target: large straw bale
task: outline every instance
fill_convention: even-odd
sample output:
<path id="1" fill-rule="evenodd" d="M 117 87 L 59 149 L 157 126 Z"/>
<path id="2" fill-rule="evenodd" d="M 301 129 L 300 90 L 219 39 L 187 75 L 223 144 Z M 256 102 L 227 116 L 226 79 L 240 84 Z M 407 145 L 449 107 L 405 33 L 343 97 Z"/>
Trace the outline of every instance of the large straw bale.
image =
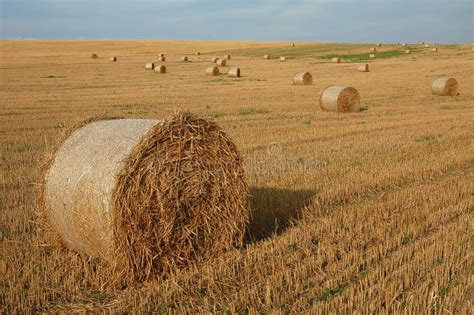
<path id="1" fill-rule="evenodd" d="M 431 51 L 434 52 L 438 52 L 438 49 L 436 48 L 432 48 Z"/>
<path id="2" fill-rule="evenodd" d="M 164 62 L 166 59 L 164 55 L 160 55 L 162 56 L 158 56 L 158 61 L 160 61 Z"/>
<path id="3" fill-rule="evenodd" d="M 302 72 L 295 74 L 295 75 L 293 79 L 293 84 L 298 85 L 311 85 L 312 83 L 312 77 L 311 73 L 307 72 Z"/>
<path id="4" fill-rule="evenodd" d="M 228 54 L 224 56 L 224 59 L 230 60 L 231 59 L 231 55 L 229 54 Z"/>
<path id="5" fill-rule="evenodd" d="M 282 56 L 278 59 L 282 62 L 285 62 L 286 61 L 286 57 Z"/>
<path id="6" fill-rule="evenodd" d="M 372 47 L 371 49 L 370 47 L 370 52 L 376 52 L 377 50 L 377 48 L 376 47 Z"/>
<path id="7" fill-rule="evenodd" d="M 360 96 L 358 92 L 354 87 L 348 87 L 333 85 L 328 87 L 321 93 L 320 98 L 320 105 L 321 109 L 326 111 L 347 112 L 356 112 L 360 111 Z"/>
<path id="8" fill-rule="evenodd" d="M 188 57 L 186 56 L 182 56 L 181 58 L 181 62 L 188 62 Z"/>
<path id="9" fill-rule="evenodd" d="M 265 56 L 264 54 L 264 59 L 269 59 L 272 57 L 270 55 L 266 54 Z"/>
<path id="10" fill-rule="evenodd" d="M 109 60 L 112 62 L 116 62 L 117 61 L 117 57 L 115 56 L 111 57 Z"/>
<path id="11" fill-rule="evenodd" d="M 408 49 L 406 49 L 404 53 L 406 54 L 410 54 L 412 52 Z"/>
<path id="12" fill-rule="evenodd" d="M 339 57 L 335 57 L 330 60 L 334 63 L 340 63 L 341 62 L 341 58 Z"/>
<path id="13" fill-rule="evenodd" d="M 448 77 L 440 77 L 433 82 L 432 87 L 432 94 L 434 95 L 447 96 L 452 96 L 457 95 L 458 87 L 458 83 L 456 79 Z"/>
<path id="14" fill-rule="evenodd" d="M 245 227 L 249 220 L 248 191 L 241 158 L 235 145 L 215 123 L 204 120 L 187 113 L 179 113 L 163 121 L 155 120 L 126 119 L 93 121 L 72 132 L 55 153 L 45 177 L 41 202 L 44 215 L 51 228 L 61 237 L 63 244 L 67 247 L 110 262 L 120 276 L 133 281 L 141 281 L 201 261 L 231 248 L 242 245 Z"/>

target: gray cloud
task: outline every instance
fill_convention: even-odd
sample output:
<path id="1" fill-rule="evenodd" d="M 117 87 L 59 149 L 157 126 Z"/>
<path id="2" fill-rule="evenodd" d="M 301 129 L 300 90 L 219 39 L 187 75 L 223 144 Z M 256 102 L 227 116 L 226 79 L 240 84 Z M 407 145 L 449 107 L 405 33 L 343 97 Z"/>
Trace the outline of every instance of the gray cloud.
<path id="1" fill-rule="evenodd" d="M 10 38 L 72 39 L 76 38 L 99 39 L 103 38 L 116 39 L 228 39 L 251 40 L 305 40 L 355 42 L 400 41 L 416 42 L 422 40 L 433 42 L 460 43 L 473 41 L 473 4 L 471 0 L 452 0 L 448 1 L 426 0 L 361 1 L 357 0 L 334 1 L 324 0 L 209 0 L 205 1 L 191 0 L 138 0 L 134 1 L 118 0 L 104 0 L 100 1 L 86 0 L 1 0 L 1 38 Z"/>

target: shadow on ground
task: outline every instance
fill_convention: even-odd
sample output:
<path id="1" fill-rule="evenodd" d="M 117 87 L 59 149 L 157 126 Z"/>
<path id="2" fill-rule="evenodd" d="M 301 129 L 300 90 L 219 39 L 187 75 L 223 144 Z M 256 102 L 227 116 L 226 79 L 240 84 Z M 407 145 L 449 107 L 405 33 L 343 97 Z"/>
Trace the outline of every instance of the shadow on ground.
<path id="1" fill-rule="evenodd" d="M 304 206 L 308 204 L 316 192 L 311 190 L 292 190 L 262 187 L 252 187 L 250 192 L 251 196 L 250 198 L 252 217 L 246 237 L 246 244 L 251 243 L 265 239 L 275 234 L 277 235 L 282 233 L 290 226 L 292 221 L 297 220 Z"/>

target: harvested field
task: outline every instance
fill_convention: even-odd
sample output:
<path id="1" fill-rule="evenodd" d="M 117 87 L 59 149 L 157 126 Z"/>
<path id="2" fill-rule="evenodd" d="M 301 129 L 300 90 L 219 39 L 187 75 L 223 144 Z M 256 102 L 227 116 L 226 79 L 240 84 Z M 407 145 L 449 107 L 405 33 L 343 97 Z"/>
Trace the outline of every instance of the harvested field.
<path id="1" fill-rule="evenodd" d="M 1 41 L 0 77 L 0 232 L 2 256 L 0 262 L 0 308 L 2 313 L 69 312 L 256 313 L 334 313 L 334 309 L 346 313 L 466 313 L 473 296 L 474 157 L 472 113 L 474 109 L 474 73 L 472 45 L 438 45 L 438 54 L 420 47 L 405 55 L 406 48 L 385 44 L 370 63 L 371 71 L 363 74 L 356 71 L 354 62 L 360 63 L 374 45 L 297 43 L 293 48 L 286 42 L 112 41 Z M 137 119 L 158 119 L 174 113 L 178 108 L 216 122 L 235 143 L 242 157 L 250 188 L 252 216 L 246 234 L 244 248 L 230 250 L 156 279 L 126 287 L 110 282 L 113 272 L 106 262 L 58 246 L 45 235 L 38 221 L 36 197 L 41 188 L 40 160 L 69 128 L 88 118 L 103 115 Z M 319 92 L 329 85 L 352 86 L 360 92 L 362 111 L 355 113 L 324 112 L 319 107 Z M 244 77 L 205 76 L 211 56 L 232 55 L 232 65 L 245 70 Z M 443 97 L 430 94 L 433 81 L 442 76 L 457 78 L 459 95 Z M 143 70 L 144 63 L 156 60 L 156 55 L 164 46 L 171 65 L 167 75 L 154 75 Z M 290 79 L 299 71 L 309 71 L 315 76 L 313 84 L 304 87 L 293 85 Z M 189 63 L 179 63 L 181 55 L 202 51 Z M 277 58 L 285 55 L 290 62 L 261 59 L 265 53 Z M 326 61 L 340 55 L 345 62 L 336 66 Z M 109 56 L 120 57 L 117 63 L 109 62 Z M 102 57 L 90 59 L 95 51 Z"/>

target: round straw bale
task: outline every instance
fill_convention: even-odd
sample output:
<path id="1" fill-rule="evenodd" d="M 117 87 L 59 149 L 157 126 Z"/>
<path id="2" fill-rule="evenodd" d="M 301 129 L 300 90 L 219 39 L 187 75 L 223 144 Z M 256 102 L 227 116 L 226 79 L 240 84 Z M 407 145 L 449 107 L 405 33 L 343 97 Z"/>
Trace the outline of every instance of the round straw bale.
<path id="1" fill-rule="evenodd" d="M 111 57 L 109 60 L 112 62 L 116 62 L 117 61 L 117 57 L 115 56 Z"/>
<path id="2" fill-rule="evenodd" d="M 198 50 L 195 54 L 196 55 L 200 55 L 201 54 Z"/>
<path id="3" fill-rule="evenodd" d="M 334 63 L 340 63 L 341 62 L 341 58 L 339 57 L 335 57 L 330 60 Z"/>
<path id="4" fill-rule="evenodd" d="M 160 61 L 164 62 L 166 59 L 164 55 L 160 56 L 158 56 L 158 61 Z"/>
<path id="5" fill-rule="evenodd" d="M 265 56 L 264 54 L 264 59 L 269 59 L 272 57 L 270 55 L 266 54 Z"/>
<path id="6" fill-rule="evenodd" d="M 312 77 L 311 73 L 307 72 L 302 72 L 295 74 L 295 75 L 293 79 L 293 84 L 298 85 L 311 85 L 312 83 Z"/>
<path id="7" fill-rule="evenodd" d="M 182 62 L 187 62 L 188 61 L 188 57 L 186 56 L 182 56 L 181 59 Z"/>
<path id="8" fill-rule="evenodd" d="M 213 66 L 208 68 L 207 69 L 206 71 L 207 75 L 215 76 L 219 75 L 219 71 L 220 72 L 218 67 L 217 66 Z"/>
<path id="9" fill-rule="evenodd" d="M 166 67 L 163 65 L 156 65 L 154 69 L 155 73 L 159 73 L 162 74 L 166 73 Z"/>
<path id="10" fill-rule="evenodd" d="M 368 64 L 365 64 L 357 66 L 357 70 L 360 72 L 369 72 L 369 66 Z"/>
<path id="11" fill-rule="evenodd" d="M 224 56 L 224 59 L 230 60 L 231 59 L 231 55 L 229 54 L 228 54 Z"/>
<path id="12" fill-rule="evenodd" d="M 282 56 L 278 59 L 282 62 L 285 62 L 286 61 L 286 57 Z"/>
<path id="13" fill-rule="evenodd" d="M 405 54 L 409 54 L 412 52 L 408 49 L 406 49 L 405 52 Z"/>
<path id="14" fill-rule="evenodd" d="M 120 276 L 131 281 L 142 281 L 205 259 L 242 244 L 245 228 L 249 220 L 248 190 L 241 158 L 235 145 L 216 124 L 196 117 L 188 113 L 179 113 L 163 121 L 153 120 L 127 119 L 92 121 L 73 131 L 56 152 L 45 177 L 42 195 L 42 210 L 49 225 L 60 237 L 64 245 L 70 248 L 110 262 Z"/>
<path id="15" fill-rule="evenodd" d="M 222 60 L 217 60 L 216 64 L 220 66 L 226 66 L 226 59 L 220 59 Z"/>
<path id="16" fill-rule="evenodd" d="M 155 64 L 153 63 L 146 63 L 145 68 L 147 70 L 154 70 L 155 66 Z"/>
<path id="17" fill-rule="evenodd" d="M 320 105 L 321 109 L 326 111 L 349 112 L 356 112 L 360 111 L 360 96 L 358 92 L 355 88 L 350 87 L 338 86 L 333 85 L 328 87 L 321 93 L 320 98 Z"/>
<path id="18" fill-rule="evenodd" d="M 376 47 L 377 46 L 378 47 L 382 47 L 382 44 L 381 43 L 377 43 Z"/>
<path id="19" fill-rule="evenodd" d="M 447 96 L 452 96 L 457 95 L 458 85 L 458 83 L 456 79 L 447 77 L 440 77 L 433 82 L 432 87 L 432 94 L 434 95 Z"/>
<path id="20" fill-rule="evenodd" d="M 292 42 L 291 47 L 295 47 L 295 44 L 293 43 Z"/>
<path id="21" fill-rule="evenodd" d="M 429 48 L 431 46 L 429 44 L 425 44 L 424 46 L 425 48 Z"/>
<path id="22" fill-rule="evenodd" d="M 211 60 L 214 64 L 215 63 L 220 59 L 217 57 L 212 57 Z"/>
<path id="23" fill-rule="evenodd" d="M 407 43 L 403 43 L 402 47 L 403 45 L 403 47 L 407 47 Z"/>
<path id="24" fill-rule="evenodd" d="M 228 72 L 228 76 L 231 77 L 240 77 L 240 68 L 236 67 L 231 67 Z"/>
<path id="25" fill-rule="evenodd" d="M 439 50 L 436 48 L 432 48 L 431 50 L 432 52 L 436 52 Z"/>
<path id="26" fill-rule="evenodd" d="M 97 59 L 98 57 L 98 55 L 94 53 L 91 55 L 92 60 L 93 59 Z"/>
<path id="27" fill-rule="evenodd" d="M 165 57 L 165 54 L 164 53 L 160 53 L 159 52 L 158 57 Z"/>
<path id="28" fill-rule="evenodd" d="M 373 52 L 377 51 L 376 47 L 372 47 L 371 49 L 370 47 L 370 51 Z"/>
<path id="29" fill-rule="evenodd" d="M 375 59 L 376 57 L 376 55 L 374 54 L 369 54 L 369 59 Z"/>

